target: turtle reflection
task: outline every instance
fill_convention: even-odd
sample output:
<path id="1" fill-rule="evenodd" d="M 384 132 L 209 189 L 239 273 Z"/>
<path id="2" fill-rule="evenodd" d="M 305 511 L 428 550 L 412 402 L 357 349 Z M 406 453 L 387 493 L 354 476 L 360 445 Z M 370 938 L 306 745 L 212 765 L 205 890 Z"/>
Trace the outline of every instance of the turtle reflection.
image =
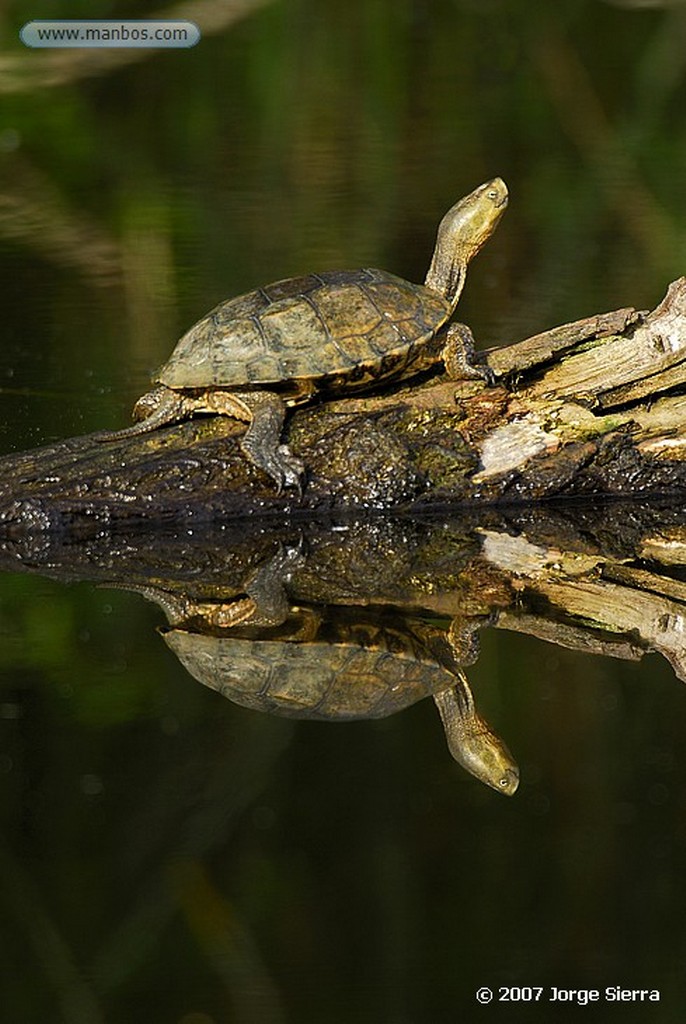
<path id="1" fill-rule="evenodd" d="M 333 721 L 387 717 L 431 694 L 438 708 L 451 754 L 469 773 L 499 792 L 512 795 L 518 787 L 519 770 L 508 749 L 476 709 L 473 695 L 460 663 L 473 660 L 474 632 L 453 623 L 448 630 L 435 623 L 382 609 L 317 609 L 310 607 L 291 607 L 282 623 L 256 623 L 256 605 L 250 597 L 226 602 L 195 600 L 157 588 L 147 587 L 138 590 L 163 608 L 169 624 L 160 630 L 168 646 L 195 679 L 241 706 L 282 716 Z"/>

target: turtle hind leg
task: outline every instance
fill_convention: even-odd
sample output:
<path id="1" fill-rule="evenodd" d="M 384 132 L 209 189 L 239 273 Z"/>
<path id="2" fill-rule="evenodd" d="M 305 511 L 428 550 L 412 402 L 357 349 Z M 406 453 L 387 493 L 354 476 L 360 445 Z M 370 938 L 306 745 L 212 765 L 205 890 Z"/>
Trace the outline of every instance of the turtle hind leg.
<path id="1" fill-rule="evenodd" d="M 302 494 L 305 466 L 301 459 L 292 453 L 288 446 L 280 443 L 287 407 L 282 398 L 273 392 L 265 391 L 235 393 L 230 395 L 231 402 L 242 407 L 242 414 L 234 411 L 230 413 L 248 421 L 248 428 L 240 443 L 242 449 L 252 464 L 266 472 L 276 484 L 278 494 L 287 486 Z"/>
<path id="2" fill-rule="evenodd" d="M 151 432 L 158 428 L 178 421 L 184 418 L 188 413 L 183 397 L 165 386 L 160 385 L 145 394 L 139 399 L 134 407 L 134 416 L 137 422 L 130 426 L 116 431 L 106 431 L 97 436 L 98 441 L 106 442 Z"/>

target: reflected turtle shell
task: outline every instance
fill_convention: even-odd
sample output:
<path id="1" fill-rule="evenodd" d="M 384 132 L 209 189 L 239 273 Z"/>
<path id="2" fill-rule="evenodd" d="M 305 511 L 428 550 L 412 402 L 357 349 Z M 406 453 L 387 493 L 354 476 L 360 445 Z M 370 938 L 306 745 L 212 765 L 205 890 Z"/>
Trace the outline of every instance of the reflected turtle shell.
<path id="1" fill-rule="evenodd" d="M 435 361 L 427 345 L 451 315 L 451 306 L 440 294 L 381 270 L 363 269 L 312 274 L 276 282 L 219 304 L 185 333 L 155 380 L 172 389 L 260 387 L 301 380 L 331 389 L 362 387 L 380 378 L 401 377 Z"/>
<path id="2" fill-rule="evenodd" d="M 279 640 L 250 640 L 190 633 L 179 628 L 163 631 L 165 641 L 187 670 L 195 679 L 236 703 L 252 709 L 283 716 L 327 720 L 379 718 L 391 715 L 425 697 L 455 685 L 457 679 L 450 671 L 429 660 L 418 660 L 416 653 L 366 648 L 350 643 L 298 643 Z"/>

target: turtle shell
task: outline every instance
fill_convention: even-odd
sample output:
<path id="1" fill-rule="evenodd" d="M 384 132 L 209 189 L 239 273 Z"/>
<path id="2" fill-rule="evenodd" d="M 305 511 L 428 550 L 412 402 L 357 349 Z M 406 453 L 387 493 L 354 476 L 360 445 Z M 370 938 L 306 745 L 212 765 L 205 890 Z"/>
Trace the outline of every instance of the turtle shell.
<path id="1" fill-rule="evenodd" d="M 395 713 L 429 695 L 454 686 L 456 676 L 436 663 L 419 659 L 413 653 L 364 648 L 355 644 L 297 643 L 285 641 L 250 640 L 190 633 L 179 628 L 164 631 L 164 640 L 195 679 L 236 703 L 257 710 L 282 716 L 326 720 L 381 718 Z"/>
<path id="2" fill-rule="evenodd" d="M 427 344 L 452 313 L 449 303 L 437 293 L 377 269 L 362 269 L 314 274 L 280 281 L 219 304 L 181 338 L 167 363 L 157 376 L 157 381 L 173 389 L 220 387 L 227 388 L 273 386 L 303 379 L 328 389 L 363 387 L 380 378 L 402 377 L 436 361 Z"/>

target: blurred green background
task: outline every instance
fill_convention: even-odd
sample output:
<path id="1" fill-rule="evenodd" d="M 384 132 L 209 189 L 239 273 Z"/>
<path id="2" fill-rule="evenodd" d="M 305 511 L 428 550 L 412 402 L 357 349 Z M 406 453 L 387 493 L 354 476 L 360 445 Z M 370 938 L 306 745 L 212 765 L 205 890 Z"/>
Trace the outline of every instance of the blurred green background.
<path id="1" fill-rule="evenodd" d="M 219 1024 L 224 1021 L 449 1022 L 475 1014 L 473 993 L 481 984 L 660 987 L 660 1005 L 622 1007 L 623 1020 L 678 1021 L 684 1009 L 685 700 L 669 668 L 653 657 L 640 667 L 609 663 L 491 632 L 471 677 L 484 709 L 520 760 L 524 783 L 509 803 L 463 775 L 449 759 L 434 709 L 426 702 L 388 722 L 341 726 L 285 723 L 230 706 L 186 676 L 153 630 L 162 617 L 137 597 L 6 574 L 0 581 L 0 857 L 4 1020 L 18 1022 Z M 511 208 L 472 268 L 459 311 L 482 345 L 505 344 L 566 320 L 627 305 L 651 308 L 686 265 L 686 6 L 577 0 L 523 4 L 510 0 L 290 0 L 237 3 L 201 0 L 155 10 L 137 1 L 8 2 L 0 9 L 0 257 L 4 318 L 0 363 L 0 446 L 4 452 L 128 421 L 130 407 L 182 331 L 219 300 L 268 281 L 311 270 L 372 265 L 422 281 L 439 219 L 456 199 L 496 173 L 511 187 Z M 188 17 L 204 36 L 190 51 L 26 50 L 17 35 L 28 18 Z M 490 1007 L 483 1015 L 548 1018 L 550 1007 Z"/>

